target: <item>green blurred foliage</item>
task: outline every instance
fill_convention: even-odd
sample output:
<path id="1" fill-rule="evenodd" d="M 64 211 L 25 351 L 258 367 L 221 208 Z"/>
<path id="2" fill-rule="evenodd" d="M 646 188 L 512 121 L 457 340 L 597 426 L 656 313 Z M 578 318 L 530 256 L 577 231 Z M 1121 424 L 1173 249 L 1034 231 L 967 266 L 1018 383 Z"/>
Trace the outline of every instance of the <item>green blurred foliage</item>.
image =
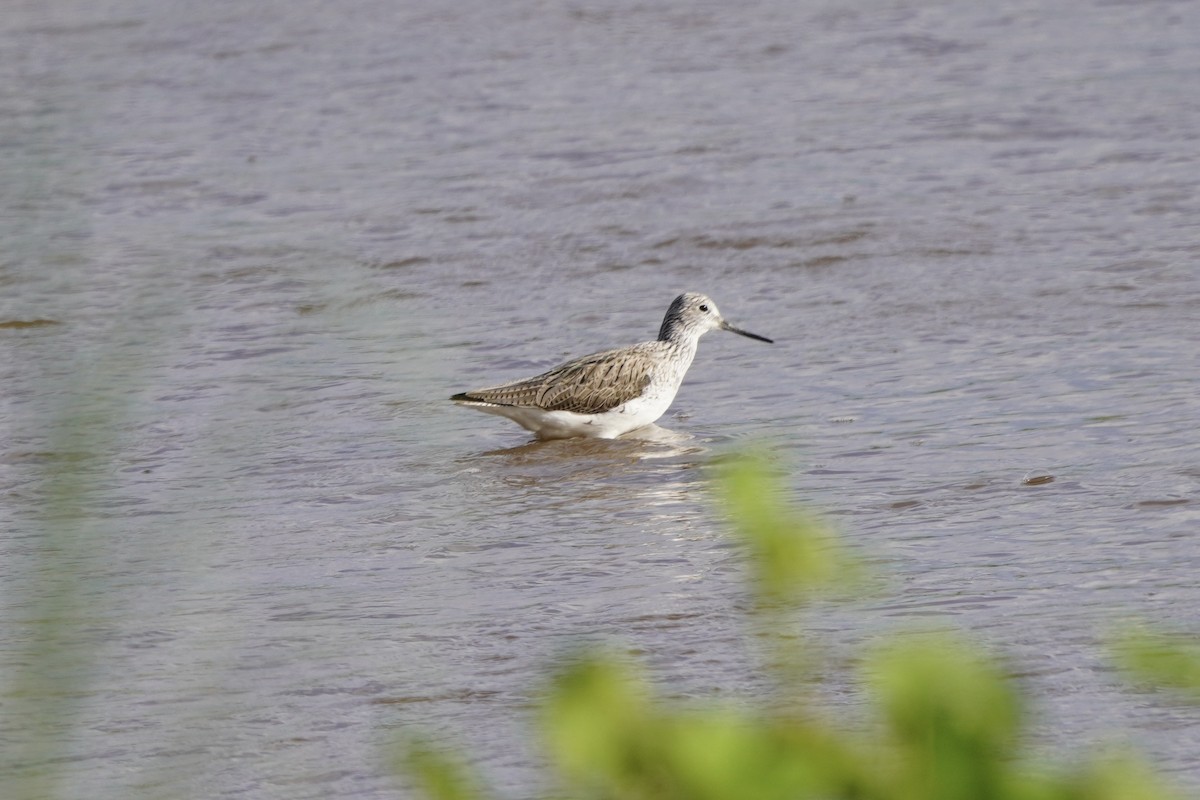
<path id="1" fill-rule="evenodd" d="M 413 738 L 399 748 L 396 769 L 408 775 L 427 796 L 441 800 L 476 800 L 484 796 L 478 788 L 478 783 L 463 763 L 430 745 L 426 740 Z"/>
<path id="2" fill-rule="evenodd" d="M 945 637 L 905 637 L 889 644 L 868 664 L 869 681 L 887 723 L 885 745 L 896 771 L 893 786 L 906 787 L 898 797 L 973 798 L 979 800 L 1021 796 L 1011 791 L 1015 776 L 1010 766 L 1015 754 L 1020 719 L 1018 698 L 996 666 L 984 660 L 964 644 Z"/>
<path id="3" fill-rule="evenodd" d="M 1146 684 L 1178 690 L 1195 702 L 1200 702 L 1200 645 L 1181 636 L 1139 627 L 1130 629 L 1118 635 L 1114 648 L 1120 664 L 1134 679 Z"/>
<path id="4" fill-rule="evenodd" d="M 1163 800 L 1175 796 L 1140 760 L 1111 753 L 1099 753 L 1091 763 L 1055 771 L 1033 765 L 1022 749 L 1022 704 L 1001 666 L 964 640 L 946 635 L 896 635 L 863 658 L 858 666 L 871 703 L 871 717 L 855 726 L 803 695 L 771 698 L 764 705 L 690 704 L 657 699 L 649 682 L 630 663 L 599 652 L 583 652 L 553 678 L 540 708 L 540 728 L 564 797 L 598 800 L 1091 800 Z M 770 624 L 780 624 L 782 612 L 861 584 L 863 572 L 857 560 L 823 525 L 787 506 L 780 483 L 760 457 L 728 463 L 720 479 L 721 500 L 748 552 L 759 610 Z M 1144 639 L 1127 649 L 1129 663 L 1142 674 L 1172 685 L 1198 686 L 1200 651 L 1166 648 L 1159 639 Z M 479 797 L 448 760 L 421 747 L 411 750 L 409 769 L 433 799 L 456 800 Z M 784 680 L 784 692 L 797 688 Z"/>
<path id="5" fill-rule="evenodd" d="M 830 735 L 826 725 L 799 718 L 770 717 L 734 707 L 688 708 L 654 701 L 643 678 L 627 666 L 598 655 L 575 662 L 557 677 L 543 709 L 542 724 L 551 756 L 565 779 L 567 793 L 577 796 L 623 798 L 630 800 L 744 798 L 748 800 L 794 797 L 856 796 L 863 777 L 846 767 L 853 755 L 843 740 Z"/>
<path id="6" fill-rule="evenodd" d="M 763 457 L 743 457 L 731 460 L 723 466 L 718 484 L 719 499 L 738 537 L 749 549 L 749 564 L 752 571 L 751 588 L 755 591 L 760 607 L 788 608 L 818 597 L 846 595 L 858 586 L 864 576 L 859 563 L 838 539 L 812 516 L 796 510 L 785 501 L 780 482 Z"/>
<path id="7" fill-rule="evenodd" d="M 60 765 L 69 759 L 77 720 L 95 671 L 93 631 L 100 623 L 110 600 L 94 565 L 104 557 L 104 523 L 93 506 L 110 466 L 109 454 L 117 450 L 121 422 L 131 413 L 130 404 L 119 399 L 121 387 L 136 374 L 136 366 L 110 358 L 72 375 L 49 408 L 47 450 L 41 454 L 40 476 L 31 489 L 37 509 L 28 546 L 12 553 L 23 579 L 15 590 L 9 586 L 16 613 L 3 621 L 19 630 L 12 668 L 0 675 L 0 713 L 19 722 L 21 734 L 0 745 L 0 797 L 4 800 L 45 800 L 61 796 L 64 772 Z"/>

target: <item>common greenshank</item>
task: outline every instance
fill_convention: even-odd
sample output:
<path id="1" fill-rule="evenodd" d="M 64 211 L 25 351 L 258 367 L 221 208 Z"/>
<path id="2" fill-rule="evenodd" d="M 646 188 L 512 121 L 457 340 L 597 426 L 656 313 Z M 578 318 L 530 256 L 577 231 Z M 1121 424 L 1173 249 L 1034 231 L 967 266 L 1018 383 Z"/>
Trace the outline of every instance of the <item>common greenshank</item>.
<path id="1" fill-rule="evenodd" d="M 669 307 L 656 340 L 584 356 L 565 363 L 542 374 L 497 386 L 454 394 L 450 399 L 458 404 L 511 419 L 541 439 L 584 437 L 611 439 L 647 425 L 661 417 L 670 406 L 695 355 L 699 338 L 709 330 L 721 329 L 771 344 L 773 340 L 735 327 L 723 319 L 714 302 L 706 295 L 688 292 L 677 297 Z"/>

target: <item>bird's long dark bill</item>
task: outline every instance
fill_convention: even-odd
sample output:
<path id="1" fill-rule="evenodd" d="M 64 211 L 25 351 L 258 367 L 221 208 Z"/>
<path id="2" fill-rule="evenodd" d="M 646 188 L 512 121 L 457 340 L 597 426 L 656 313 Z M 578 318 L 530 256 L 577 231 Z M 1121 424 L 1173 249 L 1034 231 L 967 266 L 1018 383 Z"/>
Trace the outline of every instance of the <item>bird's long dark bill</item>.
<path id="1" fill-rule="evenodd" d="M 722 320 L 721 325 L 721 329 L 731 332 L 753 339 L 769 343 L 773 343 L 773 340 L 744 330 L 736 327 Z"/>

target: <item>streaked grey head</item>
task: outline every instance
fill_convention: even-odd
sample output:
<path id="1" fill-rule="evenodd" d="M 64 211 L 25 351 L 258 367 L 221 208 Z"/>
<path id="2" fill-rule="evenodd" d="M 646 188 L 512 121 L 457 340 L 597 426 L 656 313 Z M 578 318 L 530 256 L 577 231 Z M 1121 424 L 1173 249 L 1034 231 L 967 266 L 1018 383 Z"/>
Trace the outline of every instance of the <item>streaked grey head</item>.
<path id="1" fill-rule="evenodd" d="M 680 295 L 673 301 L 664 318 L 658 337 L 659 341 L 671 341 L 681 343 L 689 340 L 693 342 L 709 330 L 720 329 L 761 341 L 772 343 L 771 339 L 737 328 L 723 319 L 716 305 L 710 298 L 702 294 L 689 292 Z"/>

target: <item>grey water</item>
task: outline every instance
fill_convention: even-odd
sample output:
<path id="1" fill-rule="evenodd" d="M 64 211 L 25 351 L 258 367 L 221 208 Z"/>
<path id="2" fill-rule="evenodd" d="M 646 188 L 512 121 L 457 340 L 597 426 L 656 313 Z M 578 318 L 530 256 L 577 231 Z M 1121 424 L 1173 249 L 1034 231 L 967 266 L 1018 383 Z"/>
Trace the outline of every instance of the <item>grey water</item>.
<path id="1" fill-rule="evenodd" d="M 396 732 L 418 730 L 462 752 L 505 797 L 543 789 L 530 708 L 548 668 L 581 641 L 632 649 L 678 697 L 754 698 L 765 686 L 746 636 L 741 558 L 711 500 L 713 462 L 755 444 L 785 467 L 791 497 L 824 515 L 882 576 L 879 593 L 816 620 L 822 635 L 848 649 L 894 630 L 955 629 L 1005 660 L 1030 702 L 1035 749 L 1066 764 L 1111 743 L 1130 745 L 1180 786 L 1200 787 L 1200 711 L 1169 694 L 1128 687 L 1114 672 L 1104 640 L 1130 618 L 1200 635 L 1200 12 L 1185 2 L 884 2 L 499 2 L 11 2 L 0 26 L 0 676 L 27 668 L 29 633 L 57 591 L 76 598 L 66 647 L 87 661 L 55 737 L 64 747 L 5 769 L 54 768 L 64 797 L 376 798 L 405 796 L 382 755 Z M 450 393 L 536 373 L 572 356 L 652 338 L 670 299 L 686 289 L 711 294 L 731 322 L 776 340 L 773 346 L 713 332 L 662 425 L 676 441 L 534 442 L 514 424 L 450 405 Z M 28 734 L 27 720 L 0 713 L 0 739 L 10 753 Z M 849 676 L 834 702 L 861 703 Z"/>

